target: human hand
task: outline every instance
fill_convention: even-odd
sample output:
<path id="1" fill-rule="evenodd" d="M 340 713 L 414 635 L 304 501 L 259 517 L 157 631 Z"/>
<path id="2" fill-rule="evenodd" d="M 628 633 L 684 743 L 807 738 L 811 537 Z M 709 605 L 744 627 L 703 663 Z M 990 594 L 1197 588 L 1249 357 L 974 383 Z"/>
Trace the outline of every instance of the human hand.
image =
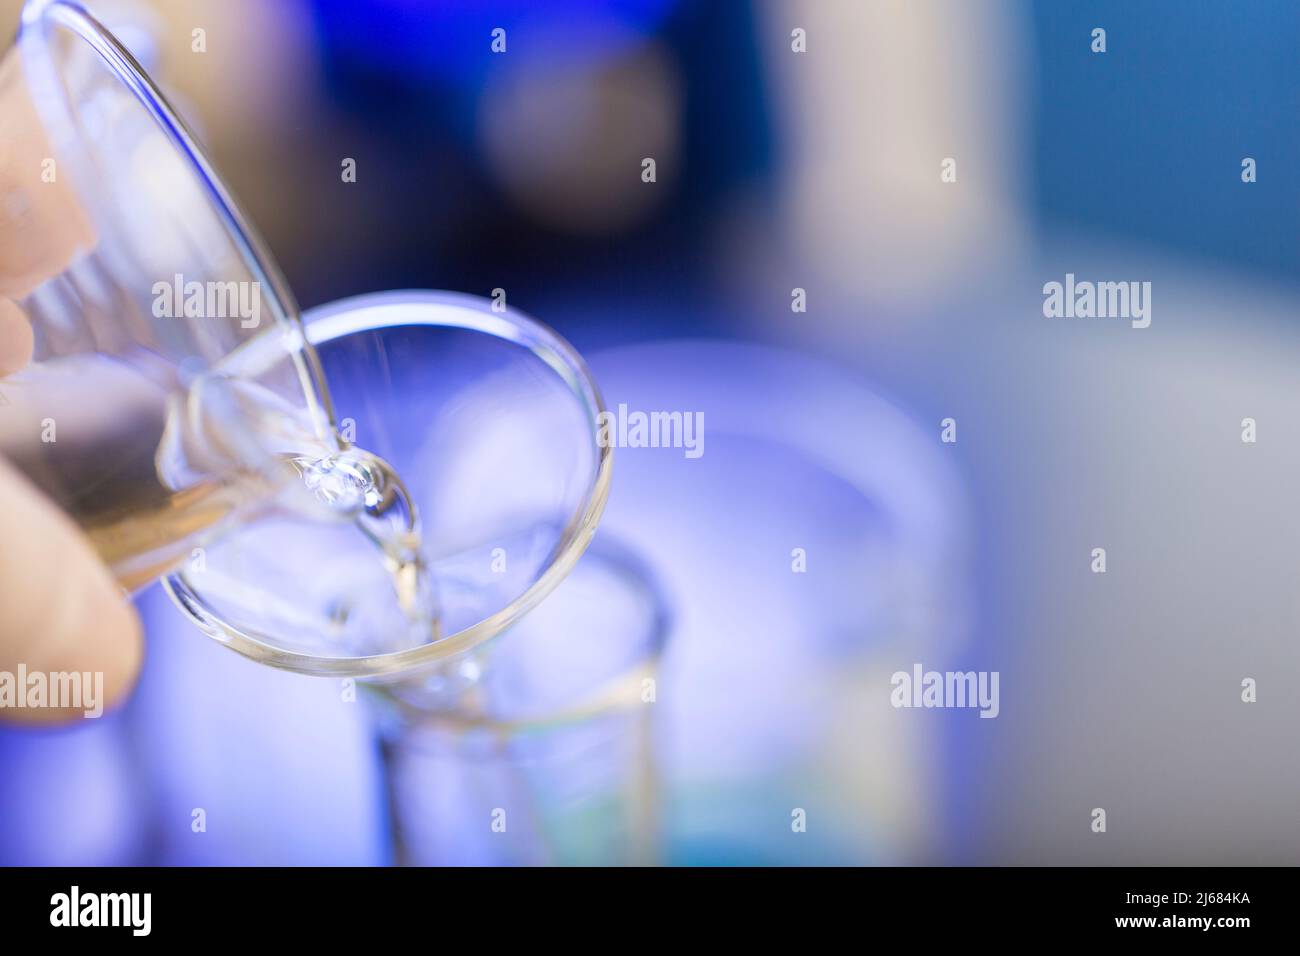
<path id="1" fill-rule="evenodd" d="M 119 698 L 128 690 L 140 666 L 142 643 L 139 623 L 131 605 L 75 524 L 0 455 L 0 718 L 43 723 L 79 717 L 87 710 Z M 17 302 L 40 283 L 57 274 L 92 237 L 86 218 L 64 181 L 43 176 L 51 151 L 19 76 L 17 56 L 10 56 L 0 68 L 0 394 L 4 389 L 4 378 L 26 367 L 33 355 L 33 328 Z M 27 687 L 16 686 L 20 665 L 29 674 L 84 673 L 102 675 L 102 699 L 84 708 L 17 708 L 15 694 L 26 695 Z"/>

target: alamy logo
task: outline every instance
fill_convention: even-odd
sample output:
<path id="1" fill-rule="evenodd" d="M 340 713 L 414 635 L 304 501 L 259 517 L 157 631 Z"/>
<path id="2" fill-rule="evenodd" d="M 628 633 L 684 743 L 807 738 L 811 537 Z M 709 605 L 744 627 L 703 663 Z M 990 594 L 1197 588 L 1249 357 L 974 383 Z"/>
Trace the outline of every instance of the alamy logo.
<path id="1" fill-rule="evenodd" d="M 50 925 L 56 927 L 129 927 L 137 937 L 150 935 L 151 929 L 151 893 L 81 893 L 78 886 L 73 885 L 69 893 L 58 893 L 51 897 Z"/>
<path id="2" fill-rule="evenodd" d="M 255 281 L 186 281 L 182 274 L 176 273 L 171 281 L 158 281 L 152 286 L 153 300 L 152 313 L 156 318 L 239 318 L 242 329 L 256 328 L 260 325 L 261 311 L 260 283 Z"/>
<path id="3" fill-rule="evenodd" d="M 1043 315 L 1050 318 L 1114 318 L 1131 319 L 1131 327 L 1139 329 L 1147 328 L 1151 323 L 1151 281 L 1111 282 L 1076 281 L 1074 273 L 1066 273 L 1065 283 L 1050 281 L 1043 285 Z"/>
<path id="4" fill-rule="evenodd" d="M 102 672 L 28 672 L 26 665 L 19 663 L 17 673 L 0 670 L 0 709 L 40 709 L 44 708 L 81 709 L 87 718 L 96 719 L 103 715 L 103 684 L 104 676 Z"/>
<path id="5" fill-rule="evenodd" d="M 600 447 L 641 448 L 683 448 L 685 458 L 700 458 L 704 452 L 704 412 L 656 411 L 629 411 L 627 404 L 618 404 L 616 412 L 602 411 L 597 418 L 597 442 Z"/>
<path id="6" fill-rule="evenodd" d="M 981 718 L 996 718 L 1000 712 L 999 693 L 999 672 L 952 672 L 924 671 L 922 665 L 917 662 L 911 672 L 897 671 L 891 676 L 891 704 L 896 708 L 979 708 Z"/>

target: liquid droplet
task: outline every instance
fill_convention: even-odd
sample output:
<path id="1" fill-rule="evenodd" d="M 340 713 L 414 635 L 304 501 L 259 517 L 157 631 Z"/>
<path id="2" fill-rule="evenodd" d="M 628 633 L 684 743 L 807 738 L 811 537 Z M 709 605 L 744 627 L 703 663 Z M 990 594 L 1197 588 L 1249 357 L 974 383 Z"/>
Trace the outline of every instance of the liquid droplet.
<path id="1" fill-rule="evenodd" d="M 379 509 L 386 499 L 384 473 L 369 456 L 351 450 L 320 458 L 295 458 L 294 463 L 299 470 L 305 485 L 320 501 L 332 509 L 346 514 Z"/>

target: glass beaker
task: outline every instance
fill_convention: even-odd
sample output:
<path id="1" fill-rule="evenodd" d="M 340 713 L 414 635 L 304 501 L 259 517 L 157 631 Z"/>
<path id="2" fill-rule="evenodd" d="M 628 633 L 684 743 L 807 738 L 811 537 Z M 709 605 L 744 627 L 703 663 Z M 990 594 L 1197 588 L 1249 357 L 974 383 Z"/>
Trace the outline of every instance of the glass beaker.
<path id="1" fill-rule="evenodd" d="M 671 622 L 656 581 L 637 555 L 603 534 L 556 591 L 482 655 L 471 651 L 444 666 L 444 673 L 471 672 L 473 689 L 451 711 L 438 708 L 426 680 L 393 685 L 380 691 L 381 734 L 395 863 L 422 865 L 644 865 L 660 862 L 663 810 L 656 740 L 658 665 Z"/>
<path id="2" fill-rule="evenodd" d="M 0 451 L 76 520 L 120 582 L 130 590 L 149 582 L 190 553 L 196 544 L 246 517 L 249 510 L 285 492 L 310 509 L 289 456 L 339 451 L 327 392 L 288 287 L 185 127 L 125 48 L 90 15 L 68 0 L 30 0 L 24 9 L 17 43 L 0 63 L 0 125 L 0 339 L 19 355 L 0 356 Z M 253 364 L 240 353 L 258 337 L 275 342 Z"/>
<path id="3" fill-rule="evenodd" d="M 0 66 L 0 97 L 12 147 L 0 154 L 0 331 L 31 330 L 31 356 L 0 382 L 0 451 L 75 519 L 122 584 L 132 590 L 189 560 L 220 605 L 203 611 L 204 621 L 226 620 L 216 631 L 248 653 L 256 644 L 269 664 L 309 656 L 325 636 L 324 672 L 375 676 L 339 663 L 436 641 L 450 654 L 507 626 L 555 585 L 585 548 L 604 503 L 612 455 L 593 439 L 601 400 L 578 356 L 552 332 L 512 310 L 428 301 L 411 326 L 470 329 L 527 347 L 509 352 L 510 368 L 447 366 L 441 384 L 482 373 L 502 395 L 543 381 L 564 386 L 546 397 L 557 419 L 533 415 L 531 441 L 548 428 L 560 485 L 546 485 L 534 459 L 530 480 L 511 490 L 483 486 L 477 510 L 463 506 L 460 523 L 434 522 L 423 543 L 432 549 L 433 575 L 422 574 L 413 501 L 387 462 L 353 449 L 355 434 L 338 431 L 324 373 L 285 282 L 186 129 L 128 52 L 95 20 L 71 0 L 28 0 L 17 44 Z M 216 588 L 224 549 L 209 568 L 206 549 L 236 526 L 276 522 L 342 560 L 323 590 L 274 605 L 261 587 L 256 609 L 240 605 L 235 587 Z M 469 514 L 495 521 L 506 507 L 530 507 L 549 493 L 547 524 L 515 529 L 509 573 L 478 580 L 440 561 L 466 538 Z M 480 465 L 448 455 L 416 477 L 443 485 Z M 498 432 L 496 445 L 479 443 L 472 454 L 490 462 L 528 445 Z M 351 355 L 341 375 L 363 365 L 375 379 L 388 373 L 387 356 Z M 205 592 L 181 573 L 173 590 L 199 609 Z M 333 307 L 332 316 L 373 307 L 374 301 Z M 267 569 L 243 563 L 246 580 Z M 398 600 L 366 600 L 365 588 Z M 412 663 L 404 659 L 384 666 L 393 672 Z"/>
<path id="4" fill-rule="evenodd" d="M 667 613 L 651 574 L 613 541 L 591 539 L 609 489 L 611 450 L 596 441 L 601 399 L 577 353 L 545 327 L 483 299 L 447 293 L 389 292 L 346 300 L 306 312 L 304 327 L 331 385 L 341 428 L 402 473 L 422 521 L 427 571 L 436 588 L 443 632 L 435 642 L 412 643 L 391 605 L 367 600 L 387 585 L 380 565 L 361 560 L 365 548 L 354 527 L 283 518 L 244 525 L 204 549 L 202 562 L 183 562 L 163 583 L 194 625 L 255 661 L 296 672 L 342 679 L 341 693 L 363 693 L 374 703 L 392 806 L 395 861 L 419 864 L 644 863 L 655 858 L 657 806 L 651 731 L 658 657 L 667 632 Z"/>

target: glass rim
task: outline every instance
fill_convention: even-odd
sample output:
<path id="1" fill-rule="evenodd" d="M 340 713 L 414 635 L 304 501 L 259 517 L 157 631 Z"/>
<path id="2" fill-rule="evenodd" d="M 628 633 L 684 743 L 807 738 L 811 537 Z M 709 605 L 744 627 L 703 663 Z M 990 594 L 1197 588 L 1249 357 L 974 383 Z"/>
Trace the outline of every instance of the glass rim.
<path id="1" fill-rule="evenodd" d="M 275 322 L 290 330 L 300 325 L 299 308 L 288 283 L 263 240 L 226 187 L 191 130 L 128 49 L 76 0 L 25 0 L 15 48 L 21 56 L 24 73 L 52 146 L 64 159 L 70 158 L 74 171 L 72 183 L 78 199 L 98 225 L 117 229 L 115 219 L 93 187 L 93 162 L 88 155 L 73 106 L 62 83 L 51 46 L 50 33 L 55 27 L 67 30 L 89 46 L 107 68 L 143 108 L 186 165 L 254 281 L 265 288 Z M 320 386 L 324 379 L 315 356 L 309 351 L 291 356 L 313 424 L 322 435 L 333 430 L 334 414 L 328 392 Z"/>
<path id="2" fill-rule="evenodd" d="M 642 631 L 636 636 L 639 651 L 633 663 L 615 674 L 607 675 L 558 707 L 529 708 L 498 715 L 474 706 L 432 710 L 390 691 L 383 701 L 400 719 L 400 726 L 411 732 L 403 737 L 403 746 L 421 749 L 423 732 L 511 734 L 545 732 L 579 725 L 594 719 L 625 713 L 645 705 L 643 680 L 656 677 L 674 625 L 674 618 L 662 580 L 642 554 L 621 540 L 603 533 L 585 554 L 585 562 L 596 561 L 617 578 L 620 586 L 641 596 L 651 612 L 644 618 Z"/>
<path id="3" fill-rule="evenodd" d="M 511 308 L 497 313 L 490 301 L 467 294 L 421 290 L 400 290 L 351 296 L 308 311 L 303 318 L 304 333 L 312 346 L 351 335 L 390 328 L 424 326 L 458 329 L 481 333 L 529 350 L 561 379 L 586 413 L 595 460 L 589 484 L 553 550 L 554 558 L 527 588 L 506 605 L 472 625 L 439 640 L 404 650 L 357 657 L 322 656 L 283 649 L 262 632 L 235 627 L 209 606 L 178 570 L 163 577 L 163 587 L 176 605 L 204 633 L 245 656 L 269 666 L 310 675 L 378 679 L 403 677 L 412 671 L 468 651 L 501 633 L 551 593 L 565 578 L 589 546 L 607 502 L 612 474 L 613 445 L 600 442 L 596 425 L 606 404 L 580 353 L 551 328 Z"/>

